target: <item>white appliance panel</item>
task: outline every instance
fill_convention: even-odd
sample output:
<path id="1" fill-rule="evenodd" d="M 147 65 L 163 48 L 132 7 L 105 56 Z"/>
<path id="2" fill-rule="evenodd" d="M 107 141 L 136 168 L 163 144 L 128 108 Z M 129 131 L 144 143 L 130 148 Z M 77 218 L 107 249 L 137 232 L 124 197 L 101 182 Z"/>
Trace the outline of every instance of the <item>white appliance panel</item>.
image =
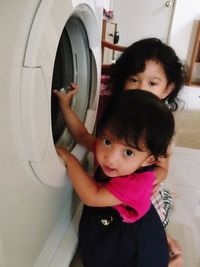
<path id="1" fill-rule="evenodd" d="M 0 92 L 0 116 L 2 123 L 0 144 L 1 148 L 0 159 L 0 173 L 1 177 L 0 196 L 0 266 L 5 267 L 64 267 L 68 266 L 76 247 L 77 239 L 77 228 L 81 207 L 66 176 L 65 169 L 56 154 L 52 136 L 51 113 L 52 77 L 56 54 L 61 34 L 68 20 L 73 16 L 79 17 L 88 36 L 89 48 L 93 56 L 90 63 L 94 72 L 90 81 L 90 86 L 95 89 L 91 92 L 85 120 L 85 124 L 89 130 L 93 130 L 99 93 L 101 36 L 101 13 L 102 9 L 100 1 L 87 0 L 83 1 L 61 0 L 22 0 L 20 1 L 7 1 L 0 4 L 0 19 L 1 27 L 0 32 L 2 39 L 0 57 L 3 66 L 0 70 L 0 77 L 2 88 Z M 73 153 L 81 160 L 86 152 L 76 144 Z"/>
<path id="2" fill-rule="evenodd" d="M 99 49 L 100 35 L 95 34 L 97 29 L 101 29 L 93 11 L 90 6 L 82 3 L 76 7 L 70 8 L 69 1 L 60 0 L 49 3 L 49 1 L 42 2 L 35 16 L 35 19 L 30 32 L 30 36 L 27 45 L 26 53 L 24 61 L 24 65 L 27 70 L 22 73 L 21 101 L 22 113 L 22 125 L 23 137 L 25 145 L 25 149 L 28 148 L 27 153 L 28 159 L 38 178 L 46 184 L 53 186 L 63 186 L 67 183 L 65 167 L 60 162 L 54 149 L 52 135 L 48 133 L 51 132 L 51 126 L 48 120 L 50 112 L 48 103 L 45 105 L 47 97 L 50 104 L 51 91 L 52 75 L 56 52 L 62 31 L 63 31 L 63 25 L 68 25 L 66 18 L 70 21 L 70 16 L 81 20 L 88 35 L 89 44 L 95 60 L 96 66 L 100 66 L 100 54 Z M 72 39 L 72 46 L 75 70 L 75 81 L 82 86 L 84 82 L 88 80 L 84 74 L 85 66 L 80 65 L 84 61 L 83 57 L 84 47 L 82 44 L 77 25 L 73 22 L 69 27 L 69 38 Z M 98 91 L 96 91 L 96 95 L 89 107 L 90 111 L 86 114 L 87 127 L 93 128 L 94 124 L 94 119 L 96 112 L 98 100 Z M 77 157 L 81 160 L 87 152 L 79 146 L 71 153 L 75 153 L 76 149 L 81 150 Z M 100 75 L 100 68 L 95 68 L 98 78 Z M 96 81 L 95 87 L 98 87 L 99 81 Z M 40 94 L 40 101 L 37 100 Z M 60 6 L 62 6 L 62 10 L 59 10 Z M 79 64 L 81 67 L 79 71 Z M 80 74 L 77 76 L 77 72 Z"/>

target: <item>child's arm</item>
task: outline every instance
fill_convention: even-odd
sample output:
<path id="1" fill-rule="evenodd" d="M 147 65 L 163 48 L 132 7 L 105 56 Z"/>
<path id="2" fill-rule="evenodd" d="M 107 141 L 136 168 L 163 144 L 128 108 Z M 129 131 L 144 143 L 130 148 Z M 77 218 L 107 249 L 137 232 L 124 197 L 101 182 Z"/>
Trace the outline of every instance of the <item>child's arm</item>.
<path id="1" fill-rule="evenodd" d="M 112 206 L 120 204 L 121 202 L 107 190 L 103 187 L 99 187 L 90 176 L 86 173 L 77 159 L 69 152 L 63 147 L 58 146 L 60 147 L 56 147 L 57 152 L 60 157 L 61 157 L 65 164 L 67 169 L 67 172 L 75 190 L 83 202 L 84 203 L 89 206 L 98 207 Z"/>
<path id="2" fill-rule="evenodd" d="M 156 194 L 159 189 L 160 185 L 160 183 L 164 181 L 166 178 L 168 173 L 169 165 L 169 161 L 173 150 L 174 144 L 173 140 L 172 143 L 169 145 L 167 153 L 168 153 L 167 157 L 166 158 L 162 158 L 160 157 L 156 164 L 155 168 L 155 172 L 156 180 L 155 180 L 152 193 L 153 195 Z"/>
<path id="3" fill-rule="evenodd" d="M 60 106 L 61 109 L 66 123 L 69 130 L 71 134 L 77 142 L 85 147 L 90 150 L 92 151 L 95 138 L 89 133 L 83 124 L 79 119 L 74 112 L 71 107 L 71 101 L 73 96 L 77 93 L 78 89 L 77 85 L 71 82 L 70 87 L 71 85 L 71 90 L 66 93 L 63 93 L 57 90 L 53 91 L 56 96 L 58 97 Z"/>
<path id="4" fill-rule="evenodd" d="M 156 163 L 155 170 L 155 176 L 156 178 L 154 182 L 153 187 L 152 195 L 156 194 L 158 191 L 160 187 L 160 183 L 162 183 L 166 178 L 168 173 L 169 159 L 167 158 L 162 158 L 164 159 L 158 160 L 160 161 Z"/>

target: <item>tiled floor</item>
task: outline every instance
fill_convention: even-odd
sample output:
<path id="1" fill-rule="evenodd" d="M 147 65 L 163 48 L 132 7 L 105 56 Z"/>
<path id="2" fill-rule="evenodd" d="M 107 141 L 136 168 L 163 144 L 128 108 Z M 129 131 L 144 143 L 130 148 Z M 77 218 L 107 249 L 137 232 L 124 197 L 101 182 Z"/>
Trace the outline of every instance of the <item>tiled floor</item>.
<path id="1" fill-rule="evenodd" d="M 200 161 L 200 150 L 196 150 L 188 148 L 180 147 L 175 148 L 173 157 L 170 164 L 171 164 L 168 178 L 166 183 L 168 188 L 175 193 L 174 204 L 174 209 L 171 217 L 168 231 L 182 244 L 183 252 L 185 267 L 200 267 L 200 257 L 199 253 L 200 243 L 200 194 L 199 171 Z"/>
<path id="2" fill-rule="evenodd" d="M 200 181 L 199 177 L 200 167 L 200 88 L 194 87 L 185 87 L 182 94 L 182 99 L 186 100 L 185 110 L 176 113 L 176 119 L 177 131 L 176 146 L 170 164 L 169 174 L 165 185 L 174 192 L 176 196 L 174 200 L 174 209 L 172 214 L 168 231 L 181 243 L 183 249 L 184 263 L 184 267 L 200 267 L 200 257 L 199 253 L 200 243 Z"/>
<path id="3" fill-rule="evenodd" d="M 182 91 L 180 95 L 181 100 L 180 103 L 181 108 L 180 111 L 176 112 L 175 113 L 176 122 L 177 134 L 176 142 L 177 146 L 199 149 L 200 149 L 200 87 L 191 87 L 185 86 Z"/>
<path id="4" fill-rule="evenodd" d="M 168 230 L 182 245 L 184 258 L 184 267 L 200 267 L 200 257 L 199 253 L 200 245 L 200 180 L 199 176 L 200 168 L 200 88 L 196 87 L 184 87 L 180 98 L 185 102 L 184 109 L 175 113 L 177 129 L 176 145 L 170 164 L 169 175 L 166 182 L 166 185 L 176 196 L 174 200 L 174 209 L 171 218 Z M 76 255 L 70 267 L 82 267 L 78 255 Z"/>

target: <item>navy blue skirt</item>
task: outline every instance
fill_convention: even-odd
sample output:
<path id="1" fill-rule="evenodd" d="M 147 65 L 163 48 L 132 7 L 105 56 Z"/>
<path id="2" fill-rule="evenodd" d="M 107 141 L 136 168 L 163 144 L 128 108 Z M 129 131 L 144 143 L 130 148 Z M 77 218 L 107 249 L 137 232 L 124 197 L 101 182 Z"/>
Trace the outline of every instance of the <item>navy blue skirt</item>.
<path id="1" fill-rule="evenodd" d="M 147 213 L 147 214 L 135 223 L 124 223 L 116 210 L 112 208 L 96 208 L 84 206 L 79 228 L 79 249 L 83 264 L 86 267 L 168 267 L 169 253 L 165 230 L 164 229 L 159 217 L 153 205 Z"/>

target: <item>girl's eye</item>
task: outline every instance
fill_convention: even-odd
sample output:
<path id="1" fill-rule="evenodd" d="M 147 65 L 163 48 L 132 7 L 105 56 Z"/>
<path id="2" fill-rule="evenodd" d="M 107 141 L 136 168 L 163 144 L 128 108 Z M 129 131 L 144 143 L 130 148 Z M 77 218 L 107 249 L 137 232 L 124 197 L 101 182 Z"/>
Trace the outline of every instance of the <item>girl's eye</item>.
<path id="1" fill-rule="evenodd" d="M 137 82 L 137 79 L 133 77 L 129 77 L 128 80 L 130 82 L 135 82 L 133 83 Z"/>
<path id="2" fill-rule="evenodd" d="M 126 157 L 130 157 L 133 156 L 133 151 L 132 151 L 128 149 L 124 151 L 124 153 Z"/>
<path id="3" fill-rule="evenodd" d="M 150 85 L 153 86 L 157 86 L 158 84 L 154 82 L 150 82 Z"/>
<path id="4" fill-rule="evenodd" d="M 111 145 L 111 141 L 109 139 L 105 139 L 104 138 L 103 143 L 107 146 Z"/>

